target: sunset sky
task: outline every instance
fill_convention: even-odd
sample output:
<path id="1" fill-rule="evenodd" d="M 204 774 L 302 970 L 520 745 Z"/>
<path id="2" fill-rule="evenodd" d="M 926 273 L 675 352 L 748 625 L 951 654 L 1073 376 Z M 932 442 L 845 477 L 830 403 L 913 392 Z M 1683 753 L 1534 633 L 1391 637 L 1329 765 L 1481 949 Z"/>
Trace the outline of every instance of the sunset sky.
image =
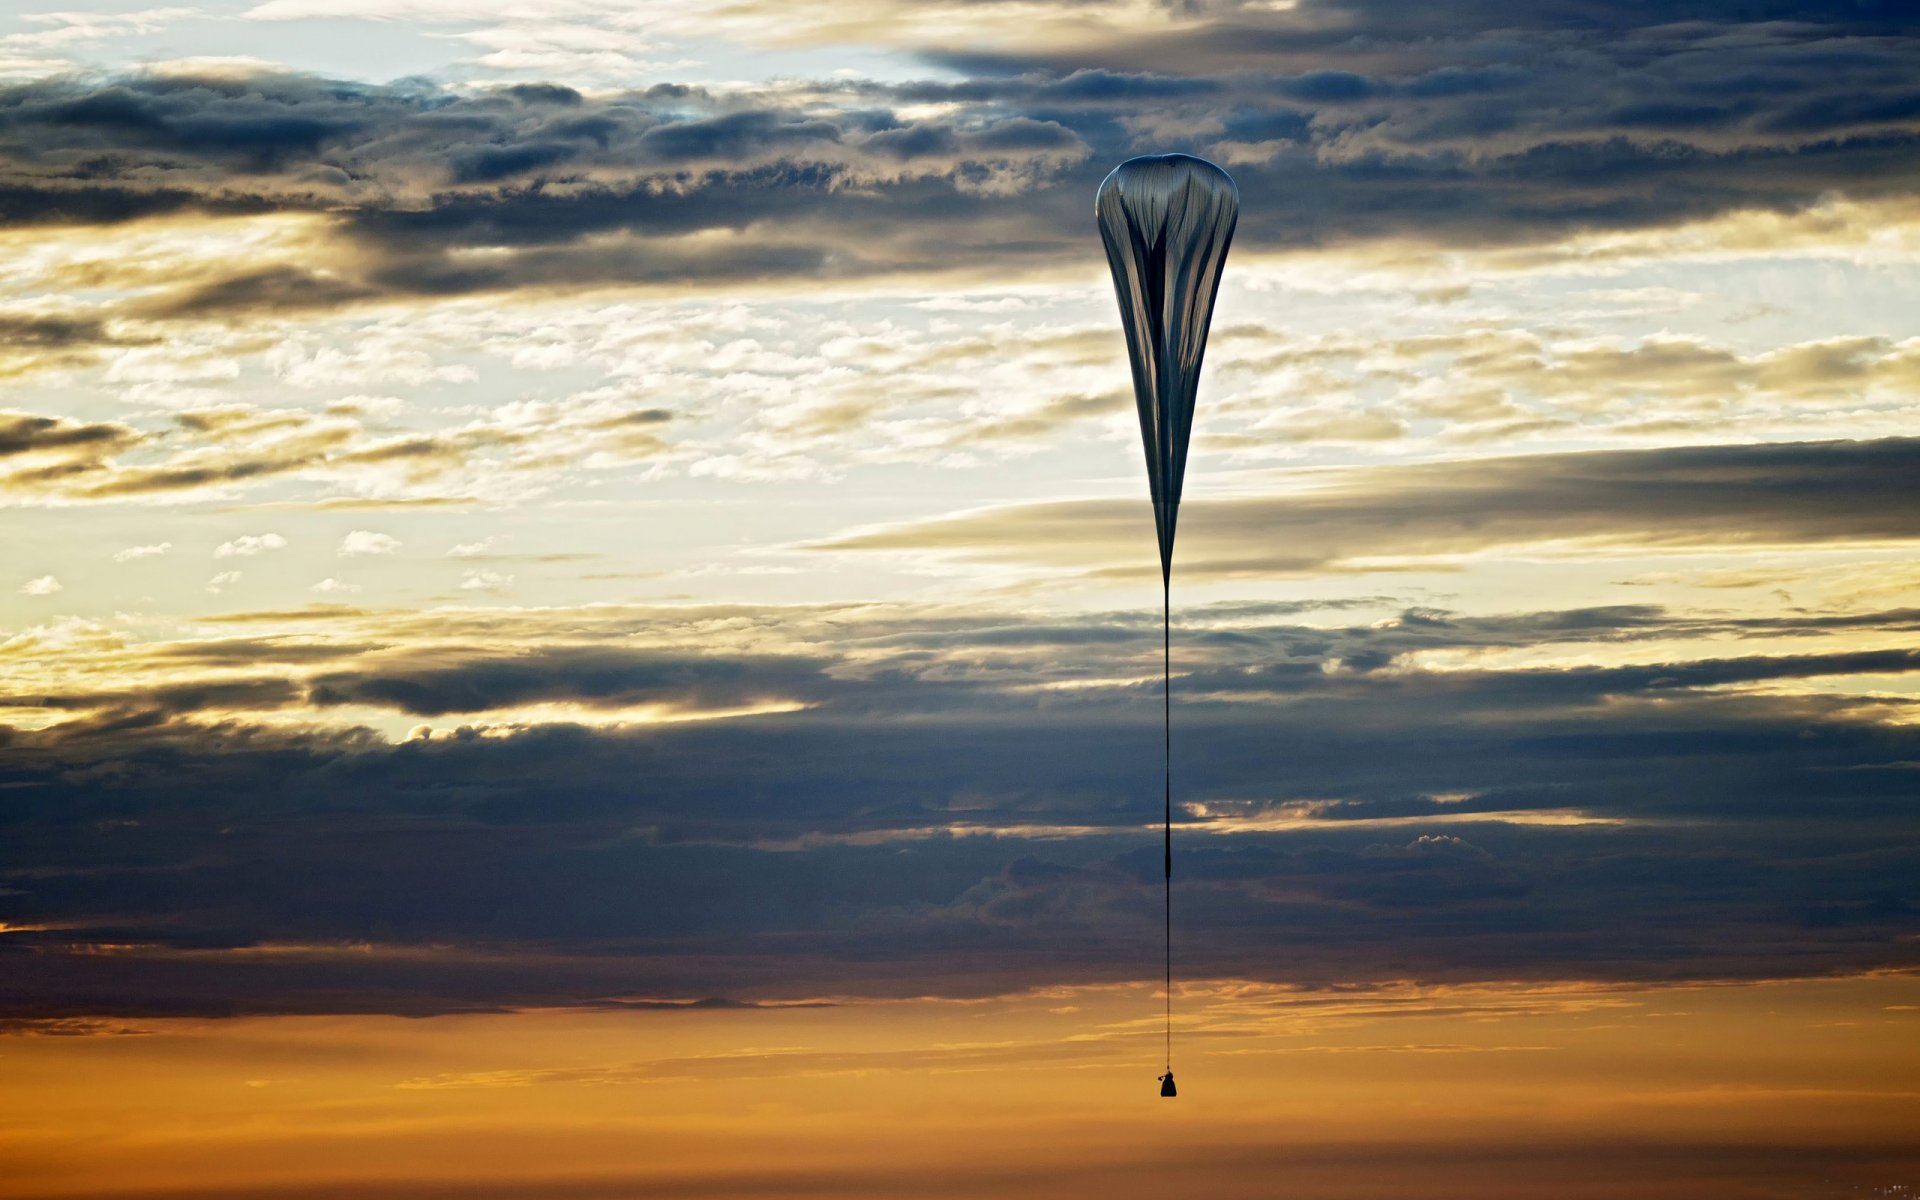
<path id="1" fill-rule="evenodd" d="M 1168 0 L 221 0 L 167 7 L 23 0 L 0 19 L 0 1200 L 841 1196 L 1837 1199 L 1920 1182 L 1920 23 L 1907 0 Z M 1160 1101 L 1160 628 L 1157 557 L 1124 343 L 1091 207 L 1098 181 L 1132 154 L 1201 154 L 1238 180 L 1242 214 L 1213 321 L 1173 578 L 1177 1102 Z"/>

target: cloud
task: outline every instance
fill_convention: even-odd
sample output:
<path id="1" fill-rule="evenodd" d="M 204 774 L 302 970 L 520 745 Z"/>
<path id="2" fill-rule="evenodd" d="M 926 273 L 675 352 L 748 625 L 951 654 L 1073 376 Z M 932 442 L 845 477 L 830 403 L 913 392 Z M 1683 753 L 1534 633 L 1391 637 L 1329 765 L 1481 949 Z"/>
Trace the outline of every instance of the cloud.
<path id="1" fill-rule="evenodd" d="M 374 508 L 383 504 L 464 502 L 481 491 L 500 501 L 522 496 L 560 475 L 621 470 L 644 460 L 666 457 L 673 446 L 665 431 L 676 415 L 668 409 L 637 406 L 622 387 L 608 387 L 558 400 L 522 400 L 489 407 L 464 406 L 434 413 L 435 429 L 395 429 L 381 413 L 329 404 L 320 412 L 294 408 L 266 409 L 247 404 L 200 405 L 145 417 L 146 430 L 116 425 L 80 425 L 62 418 L 0 414 L 0 491 L 15 502 L 47 506 L 77 503 L 152 502 L 231 495 L 280 483 L 304 483 L 328 500 Z M 390 334 L 362 335 L 358 356 L 428 380 L 442 378 L 425 351 L 393 344 Z M 264 357 L 286 369 L 298 343 L 276 342 Z M 239 539 L 227 554 L 273 548 Z M 9 419 L 13 425 L 11 454 L 5 440 Z"/>
<path id="2" fill-rule="evenodd" d="M 312 701 L 321 706 L 352 704 L 391 707 L 411 715 L 478 714 L 545 701 L 563 700 L 589 707 L 616 709 L 658 704 L 689 709 L 732 709 L 820 694 L 823 686 L 817 660 L 769 656 L 680 656 L 577 648 L 560 648 L 509 658 L 477 658 L 450 665 L 437 664 L 429 656 L 416 666 L 397 658 L 376 668 L 319 675 L 311 683 Z"/>
<path id="3" fill-rule="evenodd" d="M 1711 446 L 1494 458 L 1316 472 L 1294 493 L 1183 505 L 1182 575 L 1275 574 L 1430 566 L 1487 548 L 1558 544 L 1585 547 L 1750 547 L 1910 539 L 1920 515 L 1908 478 L 1920 467 L 1920 442 L 1899 438 L 1874 441 Z M 1085 499 L 992 510 L 849 534 L 817 544 L 818 549 L 918 553 L 1114 574 L 1145 574 L 1151 564 L 1135 503 Z"/>
<path id="4" fill-rule="evenodd" d="M 164 556 L 172 550 L 172 542 L 161 542 L 159 543 L 129 547 L 116 552 L 113 556 L 114 562 L 123 562 L 136 561 Z"/>
<path id="5" fill-rule="evenodd" d="M 0 377 L 20 376 L 38 371 L 79 367 L 95 362 L 106 347 L 145 345 L 146 339 L 110 333 L 106 322 L 95 316 L 0 313 Z M 4 444 L 4 425 L 0 425 L 0 444 Z M 6 420 L 6 414 L 0 414 L 0 423 Z"/>
<path id="6" fill-rule="evenodd" d="M 489 571 L 468 571 L 463 577 L 460 587 L 464 590 L 498 591 L 513 582 L 513 575 Z"/>
<path id="7" fill-rule="evenodd" d="M 287 540 L 275 532 L 259 535 L 246 535 L 220 544 L 213 552 L 215 558 L 239 557 L 250 557 L 285 548 Z"/>
<path id="8" fill-rule="evenodd" d="M 1049 473 L 1060 440 L 1132 435 L 1111 321 L 1088 322 L 1088 195 L 1115 159 L 1175 147 L 1230 161 L 1249 203 L 1237 250 L 1243 296 L 1381 294 L 1360 338 L 1246 315 L 1216 331 L 1216 408 L 1196 453 L 1234 469 L 1232 493 L 1187 507 L 1182 577 L 1371 575 L 1366 597 L 1192 611 L 1174 679 L 1181 895 L 1194 971 L 1255 980 L 1756 978 L 1912 966 L 1913 609 L 1880 578 L 1881 607 L 1756 611 L 1733 589 L 1832 552 L 1864 576 L 1913 541 L 1917 452 L 1908 438 L 1916 347 L 1888 329 L 1708 338 L 1652 320 L 1706 287 L 1682 274 L 1719 256 L 1911 260 L 1912 33 L 1880 6 L 1579 3 L 1552 9 L 1308 0 L 1299 5 L 869 7 L 862 15 L 753 1 L 707 19 L 801 43 L 854 29 L 921 56 L 924 72 L 723 87 L 369 85 L 253 69 L 58 76 L 0 90 L 0 227 L 22 269 L 0 319 L 0 373 L 114 417 L 0 414 L 0 487 L 19 504 L 488 505 L 635 476 L 820 480 L 858 469 L 1027 459 L 1049 493 L 1081 496 L 813 537 L 812 552 L 974 573 L 983 564 L 1111 578 L 1151 571 L 1150 525 L 1099 468 Z M 1055 983 L 1138 980 L 1157 947 L 1160 615 L 901 606 L 513 606 L 493 539 L 440 529 L 459 603 L 421 611 L 325 604 L 188 619 L 58 618 L 0 635 L 0 862 L 11 924 L 0 947 L 0 1013 L 37 1023 L 118 1013 L 428 1012 L 685 996 L 974 995 Z M 1620 566 L 1667 602 L 1523 611 L 1401 587 L 1398 572 L 1644 557 L 1655 550 L 1737 559 L 1667 572 Z M 444 26 L 499 68 L 611 69 L 579 35 L 621 19 L 588 3 L 553 18 L 503 10 Z M 1521 327 L 1480 282 L 1557 271 L 1553 326 Z M 1644 445 L 1659 437 L 1735 443 L 1515 456 L 1528 438 Z M 1661 256 L 1660 290 L 1559 287 Z M 836 282 L 886 289 L 868 309 L 820 302 Z M 212 552 L 236 560 L 290 545 L 256 533 Z M 341 519 L 342 554 L 396 546 Z M 600 47 L 625 62 L 652 52 L 636 34 Z M 636 287 L 675 295 L 659 305 L 593 293 Z M 940 279 L 981 285 L 961 300 L 926 297 Z M 1808 441 L 1843 417 L 1857 442 Z"/>
<path id="9" fill-rule="evenodd" d="M 347 533 L 337 552 L 342 556 L 392 555 L 402 546 L 399 539 L 383 533 L 364 530 L 355 530 Z"/>
<path id="10" fill-rule="evenodd" d="M 51 575 L 45 575 L 28 581 L 20 586 L 18 590 L 23 594 L 35 596 L 48 596 L 64 590 L 63 586 L 59 580 Z"/>
<path id="11" fill-rule="evenodd" d="M 91 455 L 110 452 L 135 442 L 139 436 L 123 425 L 107 423 L 79 423 L 66 418 L 9 412 L 0 414 L 0 459 L 49 452 L 64 452 Z"/>
<path id="12" fill-rule="evenodd" d="M 196 336 L 147 355 L 140 369 L 166 375 L 214 357 L 286 378 L 324 360 L 432 388 L 460 344 L 475 345 L 502 369 L 601 373 L 605 382 L 587 390 L 497 404 L 446 404 L 400 414 L 314 398 L 318 410 L 215 401 L 212 395 L 137 418 L 137 427 L 86 428 L 55 417 L 19 418 L 26 450 L 0 463 L 0 487 L 19 504 L 170 503 L 189 498 L 236 498 L 274 488 L 284 500 L 347 505 L 509 503 L 646 464 L 651 477 L 684 473 L 751 479 L 828 477 L 858 465 L 901 463 L 963 467 L 1042 454 L 1064 430 L 1097 442 L 1130 438 L 1127 396 L 1112 387 L 1120 340 L 1111 323 L 1077 319 L 1073 293 L 1035 292 L 1019 320 L 986 316 L 951 329 L 946 318 L 838 320 L 777 307 L 645 306 L 600 301 L 528 312 L 466 310 L 353 324 L 352 355 L 326 357 L 324 337 Z M 1250 318 L 1217 329 L 1209 360 L 1217 384 L 1196 454 L 1232 467 L 1291 461 L 1305 444 L 1348 442 L 1418 455 L 1446 445 L 1639 443 L 1658 437 L 1803 438 L 1842 411 L 1861 437 L 1908 428 L 1916 348 L 1892 337 L 1830 337 L 1756 349 L 1670 335 L 1636 340 L 1596 338 L 1572 328 L 1540 333 L 1470 319 L 1429 332 L 1365 340 L 1341 333 L 1303 335 Z"/>
<path id="13" fill-rule="evenodd" d="M 1149 149 L 1189 149 L 1232 163 L 1247 201 L 1237 241 L 1243 255 L 1401 242 L 1453 248 L 1541 245 L 1597 232 L 1659 229 L 1741 213 L 1789 214 L 1831 201 L 1901 200 L 1920 122 L 1907 79 L 1912 31 L 1873 15 L 1831 10 L 1778 22 L 1704 11 L 1685 22 L 1626 2 L 1586 5 L 1577 29 L 1472 10 L 1437 36 L 1403 4 L 1305 4 L 1286 10 L 1196 10 L 1180 20 L 1112 20 L 1076 5 L 1025 14 L 1026 50 L 951 51 L 950 33 L 922 46 L 931 78 L 899 81 L 823 80 L 720 90 L 678 84 L 589 94 L 554 83 L 453 90 L 415 82 L 382 86 L 272 73 L 41 80 L 0 91 L 0 224 L 117 223 L 160 214 L 308 214 L 324 250 L 290 262 L 212 262 L 142 302 L 152 318 L 227 317 L 469 293 L 644 286 L 717 287 L 964 273 L 1002 281 L 1084 268 L 1086 198 L 1111 162 Z M 587 10 L 569 15 L 613 38 L 618 17 Z M 892 41 L 928 31 L 895 9 Z M 1049 41 L 1036 31 L 1055 19 L 1083 34 Z"/>
<path id="14" fill-rule="evenodd" d="M 58 714 L 54 724 L 8 734 L 10 793 L 31 817 L 0 849 L 13 919 L 45 931 L 8 934 L 0 1010 L 23 1016 L 259 1011 L 428 1011 L 646 996 L 978 995 L 1052 983 L 1135 979 L 1158 915 L 1158 613 L 1028 614 L 874 607 L 313 612 L 297 634 L 74 650 L 115 664 L 102 691 L 26 687 L 0 701 Z M 1179 908 L 1190 915 L 1194 973 L 1273 980 L 1759 977 L 1910 964 L 1906 807 L 1920 745 L 1895 696 L 1782 687 L 1803 680 L 1915 677 L 1914 611 L 1736 616 L 1644 605 L 1479 615 L 1410 608 L 1391 621 L 1306 625 L 1297 606 L 1238 604 L 1193 613 L 1177 680 Z M 433 722 L 401 742 L 326 717 L 372 710 Z M 1790 655 L 1746 648 L 1791 636 L 1820 646 Z M 662 722 L 658 713 L 751 715 Z M 600 727 L 593 713 L 651 715 Z M 125 945 L 105 966 L 88 945 Z"/>
<path id="15" fill-rule="evenodd" d="M 885 192 L 929 190 L 962 202 L 1015 193 L 1086 157 L 1090 148 L 1063 125 L 1018 114 L 982 113 L 960 124 L 879 119 L 868 109 L 819 115 L 775 100 L 757 107 L 678 85 L 559 106 L 537 89 L 467 94 L 254 74 L 245 78 L 136 77 L 93 89 L 49 80 L 0 92 L 0 109 L 14 138 L 0 137 L 0 224 L 122 220 L 174 212 L 332 212 L 339 249 L 326 272 L 295 264 L 227 268 L 183 283 L 144 310 L 159 317 L 334 306 L 382 296 L 710 278 L 752 279 L 804 273 L 867 274 L 888 264 L 863 262 L 848 220 Z M 844 231 L 831 251 L 815 236 L 782 237 L 780 217 L 806 222 L 809 213 Z M 487 263 L 458 252 L 478 235 L 513 252 Z M 85 162 L 118 164 L 94 180 L 79 169 Z M 868 220 L 864 237 L 870 250 L 882 249 Z M 725 234 L 699 246 L 685 239 L 700 233 Z"/>

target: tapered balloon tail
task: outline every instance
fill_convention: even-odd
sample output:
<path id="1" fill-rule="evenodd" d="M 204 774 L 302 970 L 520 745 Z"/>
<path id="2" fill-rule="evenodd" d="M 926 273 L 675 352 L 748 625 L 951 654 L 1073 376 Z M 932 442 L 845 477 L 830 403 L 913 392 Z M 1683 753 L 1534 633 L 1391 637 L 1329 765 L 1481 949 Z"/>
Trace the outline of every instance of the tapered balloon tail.
<path id="1" fill-rule="evenodd" d="M 1160 1093 L 1161 1097 L 1170 1098 L 1177 1096 L 1173 1073 L 1170 1070 L 1160 1078 L 1161 1086 Z"/>

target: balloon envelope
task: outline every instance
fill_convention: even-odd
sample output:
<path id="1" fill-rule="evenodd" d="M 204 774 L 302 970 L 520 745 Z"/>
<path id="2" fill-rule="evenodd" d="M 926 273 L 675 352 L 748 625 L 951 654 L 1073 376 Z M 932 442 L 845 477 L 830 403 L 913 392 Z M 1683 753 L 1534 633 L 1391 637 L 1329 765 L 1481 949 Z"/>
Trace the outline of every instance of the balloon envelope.
<path id="1" fill-rule="evenodd" d="M 1182 154 L 1137 157 L 1121 164 L 1103 180 L 1096 199 L 1096 214 L 1115 283 L 1131 361 L 1165 581 L 1170 578 L 1173 543 L 1199 377 L 1215 295 L 1238 213 L 1238 191 L 1228 173 L 1208 161 Z"/>

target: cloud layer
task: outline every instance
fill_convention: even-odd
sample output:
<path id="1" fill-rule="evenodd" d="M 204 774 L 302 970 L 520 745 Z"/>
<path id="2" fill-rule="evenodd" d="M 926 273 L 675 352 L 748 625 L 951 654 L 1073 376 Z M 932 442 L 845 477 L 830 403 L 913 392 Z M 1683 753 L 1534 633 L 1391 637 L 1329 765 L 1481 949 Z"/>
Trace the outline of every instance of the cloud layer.
<path id="1" fill-rule="evenodd" d="M 1246 599 L 1185 611 L 1174 685 L 1182 974 L 1288 983 L 1766 978 L 1914 967 L 1914 606 L 1919 345 L 1899 288 L 1920 255 L 1915 25 L 1891 3 L 1413 5 L 1394 0 L 1306 0 L 1296 5 L 739 5 L 666 16 L 657 34 L 767 47 L 884 46 L 895 70 L 737 83 L 329 79 L 256 64 L 48 73 L 0 90 L 0 380 L 0 496 L 20 535 L 0 665 L 0 1022 L 59 1031 L 126 1014 L 373 1012 L 996 993 L 1153 977 L 1158 961 L 1159 614 L 1119 607 L 1153 568 L 1129 416 L 1088 210 L 1098 178 L 1125 155 L 1182 148 L 1230 165 L 1245 197 L 1175 581 Z M 626 8 L 581 3 L 550 19 L 509 7 L 273 0 L 249 18 L 442 20 L 494 70 L 540 62 L 599 72 L 656 52 Z M 0 44 L 1 65 L 185 14 L 58 18 Z"/>
<path id="2" fill-rule="evenodd" d="M 145 300 L 141 312 L 160 317 L 228 317 L 414 297 L 614 285 L 715 286 L 957 272 L 1004 280 L 1078 261 L 1093 184 L 1114 160 L 1143 151 L 1187 148 L 1227 162 L 1248 198 L 1238 243 L 1254 253 L 1393 239 L 1462 246 L 1550 241 L 1585 232 L 1673 225 L 1739 210 L 1796 211 L 1824 198 L 1908 197 L 1920 107 L 1911 85 L 1912 28 L 1872 6 L 1793 7 L 1792 20 L 1709 8 L 1684 16 L 1623 1 L 1516 23 L 1508 13 L 1453 11 L 1438 31 L 1403 4 L 1307 3 L 1284 12 L 1214 6 L 1150 32 L 1089 23 L 1074 48 L 957 53 L 920 47 L 931 78 L 914 82 L 818 81 L 724 90 L 676 84 L 590 95 L 552 82 L 455 91 L 423 84 L 375 85 L 260 72 L 37 80 L 0 90 L 0 226 L 43 227 L 179 215 L 311 214 L 322 221 L 328 266 L 218 264 Z M 88 319 L 48 317 L 33 335 L 59 342 L 89 335 Z"/>
<path id="3" fill-rule="evenodd" d="M 1123 613 L 1059 623 L 982 613 L 874 610 L 506 613 L 476 618 L 430 653 L 394 650 L 412 617 L 321 613 L 306 638 L 217 640 L 114 651 L 152 673 L 191 663 L 222 669 L 221 681 L 6 698 L 63 714 L 45 730 L 8 736 L 1 865 L 10 911 L 0 1003 L 12 1015 L 429 1010 L 705 996 L 966 995 L 1139 977 L 1157 950 L 1157 614 Z M 1182 973 L 1308 983 L 1369 979 L 1644 979 L 1766 977 L 1912 965 L 1909 812 L 1917 745 L 1904 698 L 1820 685 L 1913 677 L 1915 611 L 1749 620 L 1636 606 L 1476 618 L 1418 609 L 1382 625 L 1302 624 L 1286 606 L 1241 605 L 1193 614 L 1176 678 Z M 397 745 L 356 729 L 268 720 L 345 705 L 391 709 L 437 726 Z M 722 714 L 772 707 L 765 715 L 599 726 L 593 713 Z M 569 706 L 581 719 L 516 723 L 508 713 L 537 704 Z M 1503 649 L 1562 655 L 1563 665 L 1502 665 Z M 1726 644 L 1717 657 L 1674 658 L 1677 641 Z M 1743 648 L 1791 637 L 1814 648 L 1787 655 Z"/>
<path id="4" fill-rule="evenodd" d="M 1891 438 L 1883 441 L 1704 447 L 1464 460 L 1393 468 L 1326 472 L 1293 494 L 1184 504 L 1182 576 L 1285 574 L 1434 565 L 1487 549 L 1533 545 L 1591 552 L 1607 547 L 1727 547 L 1907 540 L 1920 525 L 1911 479 L 1920 467 L 1920 441 Z M 852 534 L 823 544 L 828 549 L 910 552 L 1136 574 L 1144 572 L 1138 506 L 1112 501 L 1078 501 L 987 511 L 925 523 Z"/>

